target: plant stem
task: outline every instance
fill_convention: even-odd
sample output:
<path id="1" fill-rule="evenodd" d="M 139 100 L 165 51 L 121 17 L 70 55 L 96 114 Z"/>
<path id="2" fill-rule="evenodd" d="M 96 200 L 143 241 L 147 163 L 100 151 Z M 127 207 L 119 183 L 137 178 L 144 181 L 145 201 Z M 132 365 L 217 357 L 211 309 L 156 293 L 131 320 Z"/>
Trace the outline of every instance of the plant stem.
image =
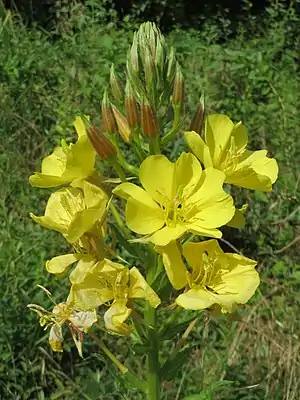
<path id="1" fill-rule="evenodd" d="M 149 305 L 151 304 L 147 304 L 145 312 L 145 321 L 148 326 L 148 339 L 150 343 L 149 350 L 147 357 L 147 400 L 160 400 L 160 380 L 159 375 L 160 371 L 159 358 L 159 342 L 156 330 L 156 310 Z"/>
<path id="2" fill-rule="evenodd" d="M 130 237 L 130 233 L 127 229 L 120 215 L 113 202 L 112 200 L 109 204 L 109 206 L 110 210 L 120 229 L 124 237 L 128 239 Z"/>

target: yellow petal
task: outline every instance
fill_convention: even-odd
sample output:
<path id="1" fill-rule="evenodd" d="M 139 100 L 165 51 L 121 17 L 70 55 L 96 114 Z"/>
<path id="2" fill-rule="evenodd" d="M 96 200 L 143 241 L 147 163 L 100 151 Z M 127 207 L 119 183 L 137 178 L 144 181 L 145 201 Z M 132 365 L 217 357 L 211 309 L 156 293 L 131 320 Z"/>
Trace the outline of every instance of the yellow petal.
<path id="1" fill-rule="evenodd" d="M 235 212 L 235 213 L 233 217 L 226 225 L 234 228 L 238 228 L 239 229 L 244 228 L 245 224 L 245 220 L 244 213 L 238 209 L 236 207 Z"/>
<path id="2" fill-rule="evenodd" d="M 221 298 L 219 303 L 222 307 L 222 301 L 229 299 L 238 304 L 244 304 L 252 297 L 260 283 L 259 275 L 255 269 L 257 262 L 241 255 L 229 253 L 225 253 L 227 264 L 226 272 L 223 273 L 221 279 L 215 281 L 211 287 Z M 224 310 L 225 311 L 231 311 L 226 309 L 226 300 Z"/>
<path id="3" fill-rule="evenodd" d="M 173 193 L 172 188 L 173 188 L 174 170 L 175 165 L 171 162 L 165 156 L 161 155 L 153 155 L 146 158 L 142 163 L 140 167 L 140 171 L 139 175 L 141 183 L 149 195 L 159 203 L 164 204 L 167 198 L 172 198 Z"/>
<path id="4" fill-rule="evenodd" d="M 66 237 L 69 243 L 73 243 L 77 241 L 82 235 L 92 229 L 92 228 L 96 222 L 101 220 L 105 213 L 106 209 L 106 203 L 102 203 L 104 204 L 99 205 L 99 208 L 87 209 L 76 213 L 69 226 Z"/>
<path id="5" fill-rule="evenodd" d="M 161 302 L 159 298 L 152 288 L 149 285 L 141 274 L 136 267 L 133 267 L 130 271 L 130 287 L 129 298 L 142 298 L 146 300 L 150 303 L 153 308 L 156 308 L 160 303 Z"/>
<path id="6" fill-rule="evenodd" d="M 208 241 L 196 242 L 198 243 L 191 242 L 185 243 L 182 248 L 182 253 L 188 263 L 190 267 L 192 267 L 193 271 L 198 271 L 202 269 L 203 259 L 203 254 L 207 252 L 209 256 L 222 256 L 223 252 L 219 245 L 217 240 L 206 240 Z"/>
<path id="7" fill-rule="evenodd" d="M 69 182 L 69 180 L 65 178 L 49 175 L 42 174 L 37 172 L 33 173 L 35 174 L 29 177 L 29 182 L 33 187 L 48 188 L 57 186 L 65 184 Z"/>
<path id="8" fill-rule="evenodd" d="M 223 152 L 228 145 L 229 140 L 235 126 L 228 116 L 220 114 L 212 114 L 207 117 L 205 127 L 205 141 L 209 148 L 212 158 L 214 167 L 217 169 Z"/>
<path id="9" fill-rule="evenodd" d="M 239 163 L 235 171 L 230 175 L 226 177 L 226 182 L 239 186 L 255 190 L 268 191 L 272 190 L 272 184 L 277 180 L 278 174 L 278 166 L 276 160 L 272 158 L 267 158 L 267 150 L 261 150 L 253 152 L 249 151 L 246 151 L 243 156 L 243 160 Z"/>
<path id="10" fill-rule="evenodd" d="M 56 274 L 60 274 L 64 273 L 69 266 L 80 259 L 83 256 L 80 254 L 66 254 L 64 255 L 58 256 L 51 259 L 46 262 L 46 269 L 49 273 Z"/>
<path id="11" fill-rule="evenodd" d="M 235 146 L 238 151 L 246 148 L 246 146 L 248 142 L 248 137 L 246 127 L 240 122 L 237 124 L 236 124 L 234 129 L 232 135 L 234 139 Z"/>
<path id="12" fill-rule="evenodd" d="M 41 173 L 47 175 L 51 175 L 56 176 L 58 177 L 62 175 L 65 169 L 67 159 L 67 155 L 66 154 L 61 147 L 56 147 L 51 155 L 48 156 L 43 159 L 41 169 Z"/>
<path id="13" fill-rule="evenodd" d="M 104 317 L 105 327 L 109 332 L 118 334 L 122 335 L 126 335 L 130 333 L 130 328 L 124 322 L 130 315 L 132 310 L 126 306 L 127 300 L 115 300 L 109 309 L 105 312 Z"/>
<path id="14" fill-rule="evenodd" d="M 56 324 L 55 324 L 50 328 L 49 337 L 49 343 L 53 351 L 58 352 L 63 352 L 62 343 L 63 342 L 62 329 L 60 325 Z"/>
<path id="15" fill-rule="evenodd" d="M 164 214 L 161 208 L 153 201 L 151 206 L 144 202 L 138 200 L 134 198 L 130 198 L 127 202 L 125 213 L 126 217 L 126 223 L 129 228 L 133 231 L 140 234 L 148 234 L 156 231 L 162 227 L 165 223 L 165 219 Z"/>
<path id="16" fill-rule="evenodd" d="M 65 235 L 68 231 L 69 226 L 75 213 L 85 208 L 85 205 L 82 193 L 79 189 L 75 188 L 63 188 L 51 194 L 48 200 L 44 216 L 40 217 L 30 214 L 34 221 L 47 228 L 55 230 Z"/>
<path id="17" fill-rule="evenodd" d="M 200 230 L 209 230 L 217 228 L 224 225 L 231 220 L 235 212 L 235 209 L 232 197 L 225 192 L 222 188 L 222 184 L 224 180 L 225 176 L 222 172 L 211 168 L 209 168 L 203 171 L 202 185 L 198 191 L 192 196 L 186 200 L 186 204 L 190 206 L 190 210 L 185 217 L 186 224 L 189 229 L 198 230 L 200 235 Z"/>
<path id="18" fill-rule="evenodd" d="M 113 188 L 113 193 L 118 196 L 126 200 L 133 198 L 142 203 L 150 207 L 155 207 L 158 205 L 145 190 L 134 184 L 128 182 L 118 185 L 114 190 Z"/>
<path id="19" fill-rule="evenodd" d="M 74 284 L 78 283 L 77 284 L 82 282 L 87 274 L 91 269 L 97 262 L 92 256 L 88 255 L 81 255 L 82 258 L 80 260 L 76 266 L 70 274 L 69 278 L 71 283 Z"/>
<path id="20" fill-rule="evenodd" d="M 162 255 L 163 263 L 168 277 L 173 287 L 178 290 L 183 288 L 187 283 L 187 270 L 183 262 L 180 251 L 176 242 L 177 241 L 172 241 L 166 246 L 156 246 L 155 249 L 158 253 Z"/>
<path id="21" fill-rule="evenodd" d="M 212 167 L 213 165 L 212 159 L 210 154 L 209 147 L 208 147 L 200 136 L 200 135 L 193 131 L 189 132 L 185 132 L 184 135 L 186 141 L 193 154 L 203 163 L 206 168 L 208 167 Z"/>
<path id="22" fill-rule="evenodd" d="M 86 135 L 86 130 L 85 125 L 81 117 L 80 116 L 76 116 L 75 121 L 74 119 L 73 125 L 75 128 L 76 132 L 78 136 L 78 138 L 82 138 L 81 137 Z M 89 119 L 88 116 L 87 119 Z"/>
<path id="23" fill-rule="evenodd" d="M 173 182 L 173 187 L 172 191 L 174 196 L 187 198 L 193 194 L 198 186 L 202 175 L 202 169 L 200 164 L 196 157 L 192 154 L 183 152 L 175 163 L 174 175 Z"/>
<path id="24" fill-rule="evenodd" d="M 195 310 L 200 310 L 205 309 L 211 306 L 216 302 L 215 298 L 216 296 L 201 287 L 195 287 L 178 296 L 175 301 L 180 306 L 186 309 Z"/>
<path id="25" fill-rule="evenodd" d="M 70 182 L 76 179 L 84 179 L 92 175 L 94 168 L 96 153 L 91 144 L 87 136 L 80 137 L 78 141 L 72 146 L 68 153 L 67 161 L 65 171 L 63 176 L 69 179 Z"/>
<path id="26" fill-rule="evenodd" d="M 159 246 L 164 246 L 168 245 L 171 241 L 175 240 L 182 236 L 188 229 L 185 225 L 181 224 L 179 224 L 174 227 L 166 226 L 161 229 L 156 231 L 150 238 L 151 242 Z"/>

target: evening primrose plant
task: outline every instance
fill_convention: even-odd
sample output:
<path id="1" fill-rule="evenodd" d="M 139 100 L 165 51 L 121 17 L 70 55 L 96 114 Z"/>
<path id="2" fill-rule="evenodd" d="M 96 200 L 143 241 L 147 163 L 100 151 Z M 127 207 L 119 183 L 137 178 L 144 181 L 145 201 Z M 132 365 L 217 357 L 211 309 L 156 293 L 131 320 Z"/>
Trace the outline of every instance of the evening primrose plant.
<path id="1" fill-rule="evenodd" d="M 74 144 L 68 144 L 62 139 L 61 146 L 43 160 L 41 170 L 29 178 L 31 185 L 38 187 L 57 187 L 50 196 L 43 216 L 30 215 L 35 222 L 62 235 L 70 245 L 70 253 L 56 256 L 46 262 L 46 271 L 59 277 L 68 277 L 70 291 L 68 297 L 56 303 L 47 289 L 41 287 L 55 306 L 50 311 L 32 303 L 28 307 L 38 314 L 41 326 L 49 330 L 49 343 L 54 351 L 63 351 L 64 330 L 68 327 L 80 356 L 84 356 L 84 337 L 92 332 L 102 351 L 120 371 L 128 386 L 143 392 L 148 400 L 160 400 L 162 381 L 171 379 L 179 372 L 187 352 L 181 348 L 183 341 L 179 340 L 169 357 L 163 357 L 161 350 L 164 341 L 182 335 L 186 338 L 203 312 L 217 314 L 233 312 L 251 298 L 259 285 L 259 276 L 255 268 L 257 262 L 239 254 L 224 252 L 219 243 L 223 226 L 241 227 L 245 221 L 244 214 L 246 207 L 236 210 L 232 196 L 225 191 L 228 184 L 255 190 L 270 191 L 279 174 L 276 160 L 268 157 L 266 150 L 251 151 L 246 148 L 248 140 L 246 129 L 241 122 L 233 123 L 228 116 L 217 114 L 205 116 L 203 96 L 193 116 L 189 114 L 184 106 L 184 79 L 173 48 L 169 48 L 155 24 L 147 22 L 134 35 L 133 42 L 128 54 L 124 79 L 119 79 L 112 65 L 108 87 L 104 92 L 101 108 L 102 124 L 96 127 L 88 116 L 76 116 L 74 125 L 78 138 Z M 102 340 L 103 329 L 111 334 L 128 337 L 133 351 L 145 365 L 143 376 L 138 376 L 130 366 L 122 364 Z M 188 145 L 176 160 L 169 160 L 167 150 L 182 132 Z M 104 176 L 96 170 L 96 157 L 100 158 L 109 176 Z M 123 151 L 126 145 L 135 161 L 128 162 Z"/>

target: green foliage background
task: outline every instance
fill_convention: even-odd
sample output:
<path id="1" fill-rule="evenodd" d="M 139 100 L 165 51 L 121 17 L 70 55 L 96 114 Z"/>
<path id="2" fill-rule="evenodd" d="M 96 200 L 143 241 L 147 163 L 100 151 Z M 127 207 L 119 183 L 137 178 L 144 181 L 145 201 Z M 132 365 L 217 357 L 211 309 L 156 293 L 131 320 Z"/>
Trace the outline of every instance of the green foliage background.
<path id="1" fill-rule="evenodd" d="M 206 20 L 198 30 L 173 28 L 168 35 L 168 40 L 177 50 L 187 84 L 189 109 L 194 110 L 201 93 L 205 93 L 208 112 L 224 112 L 237 121 L 242 120 L 248 128 L 252 148 L 267 148 L 280 164 L 280 177 L 271 195 L 236 190 L 234 194 L 239 204 L 249 202 L 246 228 L 241 231 L 225 230 L 224 239 L 248 256 L 257 259 L 262 279 L 260 290 L 251 303 L 240 312 L 240 320 L 229 323 L 226 318 L 201 320 L 190 341 L 194 346 L 188 363 L 174 382 L 164 384 L 164 399 L 182 399 L 217 381 L 235 381 L 231 388 L 222 387 L 213 395 L 213 399 L 282 400 L 298 400 L 300 391 L 299 345 L 300 231 L 300 143 L 299 38 L 297 34 L 300 18 L 296 11 L 300 1 L 294 2 L 289 9 L 285 2 L 274 1 L 265 10 L 259 21 L 253 16 L 238 26 L 232 36 L 229 13 Z M 56 300 L 64 300 L 66 285 L 47 274 L 44 268 L 45 260 L 66 250 L 66 245 L 59 236 L 35 225 L 29 217 L 29 212 L 42 213 L 49 191 L 29 188 L 28 175 L 38 169 L 41 159 L 62 137 L 73 139 L 72 121 L 77 113 L 91 115 L 94 121 L 99 121 L 100 102 L 112 61 L 120 73 L 124 65 L 124 58 L 136 24 L 132 18 L 125 19 L 121 27 L 114 9 L 105 7 L 105 2 L 93 2 L 87 9 L 79 3 L 68 9 L 57 9 L 61 16 L 51 32 L 38 28 L 26 28 L 17 14 L 11 14 L 0 7 L 0 289 L 1 296 L 0 311 L 0 399 L 36 399 L 140 399 L 138 394 L 126 389 L 115 377 L 115 370 L 97 352 L 97 344 L 87 339 L 84 361 L 79 358 L 68 340 L 64 355 L 52 354 L 47 344 L 47 333 L 39 327 L 35 316 L 25 308 L 28 303 L 47 304 L 47 299 L 35 285 L 41 284 L 51 289 Z M 123 360 L 130 358 L 133 366 L 139 370 L 136 356 L 130 352 L 126 340 L 108 336 L 108 344 Z M 184 145 L 181 137 L 175 144 L 174 154 Z M 164 352 L 171 351 L 171 343 Z"/>

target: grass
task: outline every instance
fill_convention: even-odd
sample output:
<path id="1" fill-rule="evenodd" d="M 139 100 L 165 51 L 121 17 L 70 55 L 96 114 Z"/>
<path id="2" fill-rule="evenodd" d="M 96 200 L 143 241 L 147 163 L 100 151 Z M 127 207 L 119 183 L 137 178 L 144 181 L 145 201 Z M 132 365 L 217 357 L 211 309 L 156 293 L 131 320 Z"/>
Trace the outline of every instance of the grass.
<path id="1" fill-rule="evenodd" d="M 267 12 L 264 31 L 242 28 L 234 39 L 221 43 L 219 25 L 207 24 L 201 32 L 173 30 L 167 38 L 177 49 L 189 90 L 189 108 L 193 110 L 200 95 L 204 90 L 208 112 L 225 112 L 237 121 L 242 119 L 248 128 L 252 146 L 266 148 L 277 158 L 280 166 L 280 177 L 271 195 L 237 190 L 232 193 L 241 205 L 246 201 L 250 204 L 247 216 L 247 227 L 241 231 L 224 231 L 227 246 L 235 246 L 246 255 L 257 259 L 262 279 L 260 290 L 235 321 L 204 315 L 191 336 L 195 348 L 181 374 L 172 382 L 165 382 L 163 399 L 181 399 L 217 381 L 235 381 L 232 387 L 220 387 L 213 399 L 252 400 L 298 400 L 300 391 L 299 322 L 300 252 L 299 248 L 300 222 L 299 198 L 300 180 L 299 165 L 300 157 L 299 68 L 297 64 L 297 39 L 293 32 L 296 16 L 292 12 L 282 15 L 275 6 Z M 85 360 L 80 360 L 69 341 L 63 355 L 51 353 L 47 344 L 47 334 L 38 325 L 35 316 L 25 308 L 28 303 L 48 304 L 45 296 L 36 288 L 37 283 L 50 287 L 56 299 L 64 298 L 62 283 L 46 274 L 44 268 L 45 260 L 66 250 L 66 245 L 58 236 L 33 224 L 28 215 L 30 211 L 38 213 L 43 211 L 49 192 L 30 188 L 28 184 L 28 175 L 39 166 L 40 160 L 62 137 L 72 138 L 71 123 L 76 113 L 90 114 L 95 120 L 99 120 L 99 105 L 112 61 L 120 72 L 132 33 L 130 26 L 120 29 L 93 22 L 76 33 L 58 38 L 34 29 L 26 30 L 17 20 L 0 30 L 0 116 L 0 275 L 1 310 L 0 327 L 0 399 L 93 399 L 139 399 L 139 395 L 122 387 L 112 367 L 108 366 L 93 340 L 88 340 Z M 124 340 L 108 337 L 109 346 L 124 359 L 130 356 L 135 361 Z M 179 138 L 171 156 L 182 149 L 183 139 Z"/>

